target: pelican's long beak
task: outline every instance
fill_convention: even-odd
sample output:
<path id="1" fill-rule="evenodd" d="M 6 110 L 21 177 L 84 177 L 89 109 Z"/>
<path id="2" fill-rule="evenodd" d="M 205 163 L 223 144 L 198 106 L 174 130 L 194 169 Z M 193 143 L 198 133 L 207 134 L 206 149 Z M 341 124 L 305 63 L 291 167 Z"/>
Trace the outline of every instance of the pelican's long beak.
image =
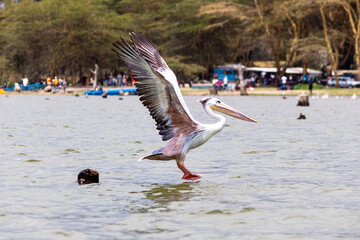
<path id="1" fill-rule="evenodd" d="M 211 109 L 228 115 L 242 120 L 247 121 L 258 123 L 259 122 L 245 115 L 233 108 L 223 103 L 219 103 L 213 106 L 210 106 Z"/>

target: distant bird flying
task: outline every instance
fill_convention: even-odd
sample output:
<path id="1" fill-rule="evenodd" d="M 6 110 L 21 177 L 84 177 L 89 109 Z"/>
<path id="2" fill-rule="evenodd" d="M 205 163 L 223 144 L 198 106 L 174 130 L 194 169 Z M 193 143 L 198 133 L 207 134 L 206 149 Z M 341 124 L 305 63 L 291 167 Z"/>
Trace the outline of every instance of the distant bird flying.
<path id="1" fill-rule="evenodd" d="M 192 116 L 181 94 L 175 74 L 168 66 L 151 41 L 145 35 L 137 33 L 130 33 L 133 48 L 123 39 L 115 43 L 113 50 L 121 60 L 125 63 L 129 70 L 137 88 L 137 92 L 143 105 L 149 110 L 151 116 L 156 122 L 157 129 L 162 137 L 162 141 L 168 141 L 166 146 L 140 159 L 161 160 L 165 161 L 170 160 L 176 160 L 178 168 L 185 174 L 181 179 L 190 180 L 195 180 L 200 178 L 204 175 L 193 173 L 185 167 L 184 163 L 187 152 L 194 148 L 198 147 L 205 143 L 214 135 L 223 129 L 226 121 L 224 116 L 214 113 L 217 111 L 245 121 L 258 122 L 223 103 L 218 99 L 210 97 L 206 97 L 198 100 L 208 115 L 218 121 L 213 124 L 203 124 L 195 120 Z"/>

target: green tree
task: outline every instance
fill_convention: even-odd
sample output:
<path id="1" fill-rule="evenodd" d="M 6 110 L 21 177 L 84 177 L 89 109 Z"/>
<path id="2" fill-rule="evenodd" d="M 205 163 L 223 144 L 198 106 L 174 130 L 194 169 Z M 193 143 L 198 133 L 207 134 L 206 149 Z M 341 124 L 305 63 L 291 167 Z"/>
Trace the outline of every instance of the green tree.
<path id="1" fill-rule="evenodd" d="M 184 80 L 192 78 L 198 73 L 204 73 L 207 69 L 201 66 L 205 66 L 202 56 L 201 40 L 200 36 L 202 25 L 201 19 L 196 16 L 199 8 L 206 0 L 186 0 L 182 1 L 178 0 L 172 1 L 161 0 L 159 1 L 153 0 L 149 1 L 145 0 L 134 1 L 128 0 L 124 0 L 115 4 L 115 7 L 120 16 L 119 25 L 125 32 L 135 31 L 145 33 L 154 43 L 164 57 L 170 62 L 169 66 L 173 68 L 178 77 Z"/>
<path id="2" fill-rule="evenodd" d="M 19 78 L 25 75 L 36 80 L 41 76 L 58 74 L 72 76 L 74 80 L 83 74 L 88 73 L 98 63 L 100 76 L 106 72 L 121 71 L 125 70 L 111 51 L 112 43 L 120 37 L 128 38 L 126 33 L 134 31 L 145 33 L 153 42 L 181 80 L 193 78 L 200 73 L 211 72 L 213 67 L 219 64 L 240 62 L 249 66 L 253 60 L 274 60 L 279 74 L 285 71 L 287 67 L 298 65 L 316 67 L 330 62 L 334 69 L 345 64 L 348 66 L 355 62 L 356 67 L 360 67 L 359 40 L 359 0 L 203 0 L 104 0 L 100 1 L 88 0 L 47 0 L 37 1 L 23 0 L 19 2 L 6 0 L 6 8 L 0 11 L 0 74 Z M 319 3 L 324 4 L 323 11 L 326 23 L 326 32 L 323 25 L 313 23 L 324 23 Z M 328 52 L 329 42 L 332 50 Z"/>
<path id="3" fill-rule="evenodd" d="M 303 37 L 303 30 L 306 8 L 308 1 L 284 0 L 277 1 L 269 0 L 262 1 L 254 0 L 254 4 L 256 8 L 261 23 L 257 26 L 265 29 L 265 38 L 266 38 L 274 58 L 276 68 L 279 75 L 283 75 L 285 72 L 287 67 L 293 66 L 296 60 L 300 45 L 299 46 L 300 38 Z M 281 61 L 285 61 L 285 64 L 281 65 Z"/>
<path id="4" fill-rule="evenodd" d="M 331 65 L 332 71 L 334 72 L 336 80 L 336 86 L 339 87 L 338 76 L 337 70 L 341 64 L 341 58 L 343 58 L 343 62 L 347 59 L 350 54 L 350 50 L 353 50 L 355 46 L 355 54 L 354 59 L 356 64 L 356 59 L 357 53 L 356 48 L 360 46 L 357 46 L 353 41 L 354 33 L 356 38 L 357 31 L 355 26 L 353 26 L 354 22 L 351 21 L 355 19 L 348 18 L 346 9 L 344 10 L 347 6 L 345 1 L 330 1 L 318 0 L 319 7 L 319 11 L 321 15 L 323 30 L 324 41 L 326 45 Z M 341 53 L 347 48 L 346 54 L 343 57 Z M 339 6 L 343 6 L 345 8 L 339 8 Z M 353 42 L 355 44 L 351 46 Z"/>
<path id="5" fill-rule="evenodd" d="M 3 18 L 2 24 L 6 41 L 4 49 L 4 54 L 9 61 L 13 63 L 12 68 L 13 71 L 38 79 L 40 75 L 70 74 L 70 71 L 74 78 L 76 73 L 82 75 L 83 71 L 91 67 L 97 62 L 102 67 L 108 67 L 115 66 L 116 61 L 111 51 L 111 43 L 114 42 L 118 35 L 116 25 L 116 16 L 113 12 L 109 11 L 103 3 L 89 0 L 80 0 L 76 1 L 64 0 L 44 0 L 40 2 L 24 1 L 9 5 L 8 8 L 1 13 Z"/>
<path id="6" fill-rule="evenodd" d="M 253 15 L 255 14 L 255 10 L 252 6 L 231 2 L 217 2 L 215 3 L 209 3 L 202 6 L 199 10 L 198 16 L 204 16 L 206 21 L 202 29 L 202 35 L 207 36 L 203 38 L 207 43 L 207 48 L 211 49 L 212 54 L 207 58 L 212 59 L 212 64 L 227 63 L 241 62 L 244 64 L 250 64 L 249 58 L 251 51 L 254 50 L 256 33 L 252 27 L 254 23 Z"/>
<path id="7" fill-rule="evenodd" d="M 358 0 L 343 0 L 341 1 L 337 1 L 343 8 L 346 13 L 346 15 L 348 19 L 348 24 L 350 28 L 351 32 L 351 36 L 353 40 L 354 44 L 354 49 L 355 53 L 354 55 L 354 59 L 356 66 L 356 70 L 358 71 L 357 78 L 360 79 L 360 1 Z"/>

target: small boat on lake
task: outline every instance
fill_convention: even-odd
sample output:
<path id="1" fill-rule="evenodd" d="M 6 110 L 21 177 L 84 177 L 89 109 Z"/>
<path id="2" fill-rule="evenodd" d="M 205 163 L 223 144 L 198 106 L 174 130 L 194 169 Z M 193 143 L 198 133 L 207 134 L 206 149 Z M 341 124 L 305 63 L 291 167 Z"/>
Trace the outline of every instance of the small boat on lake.
<path id="1" fill-rule="evenodd" d="M 25 87 L 21 84 L 22 85 L 19 85 L 22 91 L 32 91 L 42 89 L 47 85 L 42 84 L 38 82 L 39 83 L 31 84 L 27 85 L 27 87 Z M 4 91 L 10 92 L 14 91 L 14 88 L 16 87 L 9 87 L 4 89 L 6 90 Z"/>

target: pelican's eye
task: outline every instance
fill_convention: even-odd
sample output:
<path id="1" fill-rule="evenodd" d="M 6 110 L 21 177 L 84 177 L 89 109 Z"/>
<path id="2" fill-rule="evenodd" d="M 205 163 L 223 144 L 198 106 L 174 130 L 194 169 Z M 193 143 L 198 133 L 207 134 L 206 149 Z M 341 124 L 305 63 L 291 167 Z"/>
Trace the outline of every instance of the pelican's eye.
<path id="1" fill-rule="evenodd" d="M 219 104 L 222 102 L 219 100 L 217 100 L 216 103 Z"/>

